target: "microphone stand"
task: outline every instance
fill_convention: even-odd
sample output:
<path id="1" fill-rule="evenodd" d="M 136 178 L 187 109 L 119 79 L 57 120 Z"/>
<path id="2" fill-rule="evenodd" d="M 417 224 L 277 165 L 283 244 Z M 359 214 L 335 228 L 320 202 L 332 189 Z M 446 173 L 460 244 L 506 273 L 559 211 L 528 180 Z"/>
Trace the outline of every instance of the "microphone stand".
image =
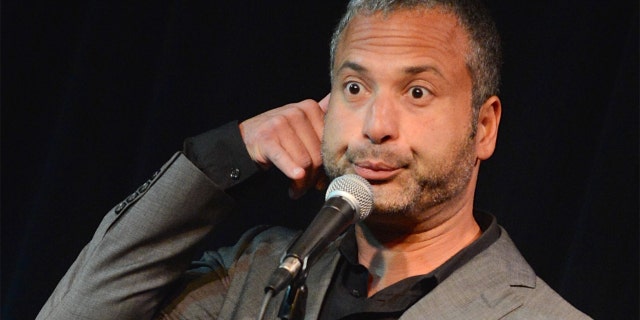
<path id="1" fill-rule="evenodd" d="M 278 315 L 279 319 L 290 320 L 300 320 L 304 319 L 306 312 L 306 304 L 308 292 L 308 289 L 305 282 L 307 276 L 307 272 L 301 272 L 301 276 L 297 277 L 287 288 L 284 299 L 281 304 Z"/>

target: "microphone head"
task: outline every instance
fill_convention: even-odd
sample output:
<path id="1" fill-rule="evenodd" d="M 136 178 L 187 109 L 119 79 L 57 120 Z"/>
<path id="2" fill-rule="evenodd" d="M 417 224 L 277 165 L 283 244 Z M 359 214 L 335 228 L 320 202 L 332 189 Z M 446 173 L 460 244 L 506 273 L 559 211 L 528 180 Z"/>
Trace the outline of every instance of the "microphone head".
<path id="1" fill-rule="evenodd" d="M 346 174 L 335 179 L 331 182 L 326 193 L 325 200 L 335 197 L 341 197 L 348 201 L 355 210 L 355 222 L 363 220 L 370 214 L 373 206 L 373 193 L 371 185 L 366 179 L 354 174 Z"/>

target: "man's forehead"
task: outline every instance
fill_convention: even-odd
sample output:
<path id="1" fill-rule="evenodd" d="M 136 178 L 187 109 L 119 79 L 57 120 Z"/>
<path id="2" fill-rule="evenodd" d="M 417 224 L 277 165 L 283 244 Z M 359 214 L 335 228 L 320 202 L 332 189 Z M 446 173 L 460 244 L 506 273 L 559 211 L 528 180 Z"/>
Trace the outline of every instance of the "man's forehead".
<path id="1" fill-rule="evenodd" d="M 435 34 L 449 38 L 462 37 L 466 38 L 466 33 L 464 29 L 460 24 L 458 19 L 453 13 L 439 9 L 417 9 L 415 10 L 403 9 L 391 12 L 378 12 L 370 14 L 356 14 L 345 29 L 342 43 L 351 41 L 359 35 L 366 34 L 373 32 L 384 32 L 390 36 L 404 37 L 415 36 L 427 36 Z"/>
<path id="2" fill-rule="evenodd" d="M 460 24 L 456 16 L 440 9 L 425 9 L 413 10 L 404 9 L 388 13 L 380 12 L 372 14 L 357 14 L 345 29 L 337 48 L 336 57 L 334 68 L 340 68 L 343 62 L 345 50 L 350 50 L 355 48 L 396 47 L 400 53 L 405 48 L 422 48 L 426 50 L 435 50 L 447 55 L 463 55 L 467 52 L 468 44 L 468 39 L 466 31 Z"/>

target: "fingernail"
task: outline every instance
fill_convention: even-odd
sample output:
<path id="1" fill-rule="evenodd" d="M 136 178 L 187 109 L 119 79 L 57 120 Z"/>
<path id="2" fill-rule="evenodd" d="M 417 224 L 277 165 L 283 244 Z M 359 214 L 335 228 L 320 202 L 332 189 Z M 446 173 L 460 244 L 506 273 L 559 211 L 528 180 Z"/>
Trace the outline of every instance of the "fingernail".
<path id="1" fill-rule="evenodd" d="M 303 175 L 304 169 L 298 167 L 298 168 L 293 169 L 292 173 L 294 177 L 297 177 L 301 175 L 302 173 Z"/>

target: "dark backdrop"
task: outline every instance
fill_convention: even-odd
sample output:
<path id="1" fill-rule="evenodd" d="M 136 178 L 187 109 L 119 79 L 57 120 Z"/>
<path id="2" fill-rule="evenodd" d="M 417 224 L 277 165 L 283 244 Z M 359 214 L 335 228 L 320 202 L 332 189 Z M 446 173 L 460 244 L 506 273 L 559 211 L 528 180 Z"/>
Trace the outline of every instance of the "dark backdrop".
<path id="1" fill-rule="evenodd" d="M 340 1 L 293 2 L 275 1 L 162 1 L 142 1 L 4 1 L 2 7 L 2 319 L 32 319 L 85 243 L 89 241 L 103 214 L 148 178 L 173 153 L 181 148 L 182 139 L 235 119 L 243 119 L 262 111 L 305 98 L 322 98 L 328 91 L 328 38 L 344 6 Z M 568 300 L 587 313 L 599 319 L 638 319 L 638 106 L 638 1 L 607 1 L 549 0 L 523 2 L 506 0 L 489 2 L 503 37 L 505 58 L 502 96 L 504 111 L 496 155 L 482 167 L 476 205 L 495 213 L 539 275 Z M 251 219 L 304 227 L 322 195 L 312 194 L 302 200 L 281 206 L 276 215 Z M 245 211 L 255 205 L 270 206 L 286 198 L 286 183 L 279 174 L 271 173 L 279 183 L 242 206 Z M 248 223 L 244 218 L 230 223 L 225 233 L 211 238 L 209 245 L 225 244 Z"/>

